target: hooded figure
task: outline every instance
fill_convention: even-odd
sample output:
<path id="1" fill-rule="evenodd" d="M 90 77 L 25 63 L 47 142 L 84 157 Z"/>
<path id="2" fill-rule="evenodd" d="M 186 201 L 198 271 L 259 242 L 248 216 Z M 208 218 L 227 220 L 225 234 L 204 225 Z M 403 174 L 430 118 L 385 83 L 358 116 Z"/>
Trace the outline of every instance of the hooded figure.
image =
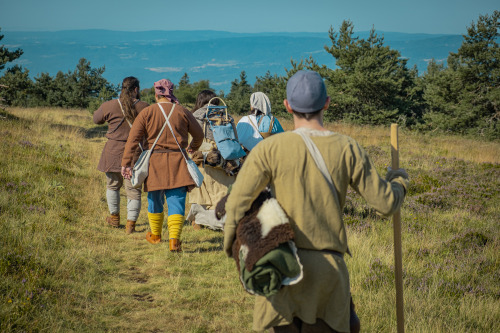
<path id="1" fill-rule="evenodd" d="M 273 134 L 284 132 L 283 128 L 277 119 L 271 114 L 271 104 L 268 97 L 263 92 L 256 92 L 251 95 L 250 100 L 250 112 L 248 115 L 241 118 L 236 127 L 239 141 L 248 151 L 252 150 L 255 145 L 267 137 Z"/>

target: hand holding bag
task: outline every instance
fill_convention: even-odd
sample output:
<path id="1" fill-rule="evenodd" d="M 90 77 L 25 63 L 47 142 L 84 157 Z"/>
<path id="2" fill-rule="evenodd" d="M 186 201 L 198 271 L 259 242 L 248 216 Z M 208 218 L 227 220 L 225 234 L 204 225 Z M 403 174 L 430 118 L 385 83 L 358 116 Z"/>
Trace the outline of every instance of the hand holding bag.
<path id="1" fill-rule="evenodd" d="M 147 150 L 143 150 L 134 166 L 132 171 L 131 184 L 133 188 L 137 188 L 141 187 L 145 180 L 148 176 L 149 168 L 149 162 L 151 154 L 159 138 L 165 129 L 166 123 L 165 123 L 162 128 L 159 134 L 153 144 L 151 148 Z"/>
<path id="2" fill-rule="evenodd" d="M 159 102 L 158 105 L 160 108 L 166 120 L 166 124 L 168 125 L 173 137 L 175 140 L 186 162 L 188 171 L 189 171 L 191 177 L 195 183 L 196 187 L 200 187 L 202 184 L 204 179 L 203 175 L 198 168 L 194 161 L 189 158 L 180 145 L 174 133 L 168 118 L 165 113 L 163 108 Z M 175 106 L 175 104 L 174 103 L 171 111 L 169 115 L 170 118 L 170 116 L 174 110 Z"/>
<path id="3" fill-rule="evenodd" d="M 148 175 L 149 163 L 150 158 L 152 149 L 143 150 L 134 166 L 132 170 L 132 176 L 130 180 L 133 188 L 137 188 L 141 187 Z"/>

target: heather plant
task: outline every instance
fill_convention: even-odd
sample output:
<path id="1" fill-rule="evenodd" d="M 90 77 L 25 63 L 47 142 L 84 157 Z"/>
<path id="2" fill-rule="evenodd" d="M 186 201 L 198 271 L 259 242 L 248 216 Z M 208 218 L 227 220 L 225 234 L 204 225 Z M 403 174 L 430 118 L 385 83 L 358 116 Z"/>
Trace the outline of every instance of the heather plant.
<path id="1" fill-rule="evenodd" d="M 223 233 L 207 230 L 195 231 L 187 224 L 182 234 L 184 253 L 170 254 L 164 242 L 155 247 L 143 240 L 148 227 L 145 195 L 137 226 L 138 233 L 127 236 L 123 228 L 112 229 L 103 221 L 107 213 L 104 177 L 95 169 L 105 140 L 106 126 L 95 126 L 87 110 L 15 108 L 0 112 L 0 171 L 0 309 L 0 331 L 101 332 L 251 332 L 253 297 L 244 292 L 238 279 L 235 262 L 226 257 L 222 249 Z M 500 266 L 498 258 L 500 247 L 498 223 L 500 219 L 500 144 L 493 142 L 482 142 L 451 135 L 424 135 L 403 131 L 400 135 L 400 163 L 408 172 L 411 180 L 408 195 L 402 209 L 402 234 L 405 329 L 409 332 L 492 332 L 496 330 L 500 317 Z M 349 190 L 344 214 L 352 256 L 346 256 L 354 301 L 364 332 L 396 332 L 393 238 L 391 220 L 377 215 L 355 191 Z M 358 126 L 340 123 L 327 124 L 328 129 L 354 137 L 365 148 L 380 174 L 384 175 L 390 163 L 389 128 L 381 126 Z M 293 123 L 288 119 L 279 118 L 285 130 L 293 130 Z M 121 205 L 124 213 L 126 202 L 124 192 Z"/>

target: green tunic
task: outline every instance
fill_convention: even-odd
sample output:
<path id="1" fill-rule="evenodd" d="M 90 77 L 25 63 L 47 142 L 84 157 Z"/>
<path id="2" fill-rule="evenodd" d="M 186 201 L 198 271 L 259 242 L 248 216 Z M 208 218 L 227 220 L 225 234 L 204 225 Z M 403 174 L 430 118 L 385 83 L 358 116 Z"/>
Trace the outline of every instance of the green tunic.
<path id="1" fill-rule="evenodd" d="M 334 132 L 300 129 L 308 133 L 321 152 L 333 180 L 337 193 L 337 198 L 331 194 L 330 187 L 320 172 L 300 136 L 292 132 L 277 134 L 261 142 L 251 151 L 238 175 L 226 204 L 226 217 L 224 247 L 229 254 L 234 239 L 236 224 L 244 215 L 260 192 L 269 184 L 275 197 L 289 217 L 301 261 L 304 265 L 304 279 L 296 285 L 285 287 L 271 298 L 257 297 L 254 315 L 254 330 L 262 330 L 273 326 L 290 324 L 295 316 L 310 324 L 314 324 L 317 318 L 321 318 L 331 327 L 340 332 L 349 332 L 349 277 L 343 258 L 330 252 L 323 252 L 318 250 L 333 250 L 342 254 L 348 252 L 348 246 L 345 228 L 342 218 L 348 185 L 364 197 L 368 204 L 381 214 L 388 216 L 394 213 L 403 202 L 407 180 L 398 177 L 389 182 L 380 177 L 369 157 L 356 141 L 349 137 Z"/>

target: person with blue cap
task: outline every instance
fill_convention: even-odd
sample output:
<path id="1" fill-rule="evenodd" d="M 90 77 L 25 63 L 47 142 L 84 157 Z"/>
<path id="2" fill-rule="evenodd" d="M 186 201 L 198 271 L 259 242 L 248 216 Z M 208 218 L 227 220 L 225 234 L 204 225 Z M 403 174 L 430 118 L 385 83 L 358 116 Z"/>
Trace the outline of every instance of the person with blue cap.
<path id="1" fill-rule="evenodd" d="M 287 111 L 293 114 L 295 130 L 270 137 L 257 145 L 248 156 L 233 186 L 226 203 L 226 219 L 224 231 L 224 248 L 228 256 L 232 256 L 232 246 L 236 236 L 237 223 L 249 209 L 261 191 L 270 185 L 272 193 L 288 216 L 294 233 L 294 240 L 304 272 L 303 279 L 296 284 L 282 287 L 275 295 L 268 297 L 256 296 L 253 320 L 253 329 L 259 331 L 271 329 L 275 332 L 358 332 L 360 327 L 351 299 L 348 270 L 343 257 L 349 253 L 346 230 L 343 220 L 343 210 L 349 185 L 366 199 L 370 206 L 382 215 L 389 216 L 398 210 L 404 200 L 408 185 L 408 175 L 404 169 L 389 170 L 384 180 L 379 174 L 365 150 L 352 138 L 326 129 L 323 125 L 323 116 L 331 102 L 321 75 L 313 71 L 301 70 L 289 78 L 286 89 L 287 97 L 284 102 Z"/>

